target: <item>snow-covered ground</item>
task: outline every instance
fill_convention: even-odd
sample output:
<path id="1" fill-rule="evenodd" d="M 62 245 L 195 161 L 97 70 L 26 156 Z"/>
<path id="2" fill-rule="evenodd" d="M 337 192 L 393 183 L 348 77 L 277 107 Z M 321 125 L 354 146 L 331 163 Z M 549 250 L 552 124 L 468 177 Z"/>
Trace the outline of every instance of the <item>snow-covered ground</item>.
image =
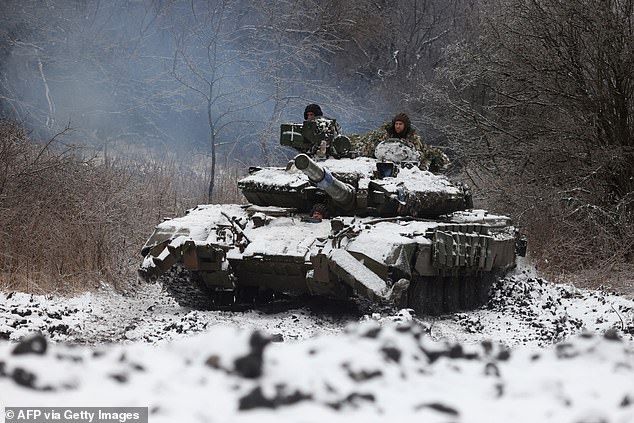
<path id="1" fill-rule="evenodd" d="M 418 317 L 406 310 L 390 313 L 366 313 L 353 305 L 307 302 L 240 312 L 191 310 L 179 307 L 156 285 L 149 285 L 127 297 L 106 289 L 72 298 L 0 293 L 0 358 L 0 406 L 149 406 L 150 422 L 205 422 L 256 421 L 321 422 L 324 418 L 333 421 L 520 422 L 634 422 L 634 301 L 617 295 L 548 283 L 524 269 L 495 285 L 490 302 L 479 310 L 432 318 Z"/>

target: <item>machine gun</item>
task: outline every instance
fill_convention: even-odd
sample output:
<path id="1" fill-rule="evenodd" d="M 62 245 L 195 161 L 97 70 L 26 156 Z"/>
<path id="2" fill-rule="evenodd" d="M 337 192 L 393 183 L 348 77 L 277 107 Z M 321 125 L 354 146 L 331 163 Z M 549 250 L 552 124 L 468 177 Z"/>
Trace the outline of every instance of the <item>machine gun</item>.
<path id="1" fill-rule="evenodd" d="M 291 147 L 302 153 L 305 153 L 318 158 L 326 158 L 330 156 L 337 158 L 348 157 L 352 156 L 350 139 L 340 133 L 340 128 L 336 120 L 323 117 L 319 117 L 314 120 L 306 120 L 302 124 L 296 123 L 286 123 L 281 125 L 280 144 Z"/>

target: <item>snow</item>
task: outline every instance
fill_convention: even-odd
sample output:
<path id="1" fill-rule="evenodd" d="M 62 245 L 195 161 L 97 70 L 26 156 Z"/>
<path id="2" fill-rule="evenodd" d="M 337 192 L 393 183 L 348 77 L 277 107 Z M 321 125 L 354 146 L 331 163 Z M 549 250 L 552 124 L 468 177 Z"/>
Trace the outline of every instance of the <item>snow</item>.
<path id="1" fill-rule="evenodd" d="M 352 286 L 356 289 L 366 289 L 371 291 L 370 297 L 378 296 L 379 297 L 386 297 L 387 293 L 387 287 L 385 281 L 367 267 L 362 264 L 353 256 L 347 251 L 340 249 L 333 249 L 330 254 L 329 257 L 335 265 L 342 269 L 347 275 L 353 275 L 356 280 L 360 282 L 362 286 Z"/>
<path id="2" fill-rule="evenodd" d="M 294 190 L 310 185 L 308 177 L 301 171 L 294 166 L 290 166 L 288 169 L 282 168 L 262 168 L 256 172 L 240 180 L 240 184 L 249 185 L 258 185 L 278 188 L 283 187 Z M 351 159 L 347 158 L 337 159 L 326 159 L 317 162 L 319 165 L 328 169 L 334 174 L 339 175 L 343 174 L 352 176 L 356 179 L 366 178 L 370 178 L 376 169 L 376 160 L 369 158 L 361 158 Z"/>
<path id="3" fill-rule="evenodd" d="M 416 163 L 420 160 L 420 153 L 414 148 L 398 140 L 387 140 L 378 144 L 375 149 L 374 154 L 379 160 L 399 163 L 403 162 Z"/>
<path id="4" fill-rule="evenodd" d="M 158 236 L 161 241 L 172 238 L 171 245 L 177 247 L 177 240 L 183 242 L 190 238 L 196 241 L 205 241 L 208 237 L 215 236 L 216 232 L 215 228 L 221 225 L 227 226 L 231 224 L 225 215 L 238 217 L 242 216 L 246 217 L 246 213 L 242 206 L 234 204 L 229 204 L 225 205 L 199 205 L 192 209 L 188 210 L 185 216 L 167 220 L 157 225 L 154 236 Z"/>
<path id="5" fill-rule="evenodd" d="M 145 285 L 133 295 L 124 295 L 105 289 L 71 298 L 1 293 L 0 298 L 0 355 L 0 404 L 4 406 L 149 406 L 151 422 L 194 421 L 322 422 L 325 418 L 331 421 L 524 422 L 634 422 L 634 301 L 618 295 L 553 284 L 537 277 L 529 268 L 523 267 L 494 286 L 489 305 L 477 310 L 432 318 L 413 316 L 409 310 L 362 313 L 348 308 L 298 302 L 277 310 L 258 309 L 240 312 L 191 310 L 177 306 L 157 285 Z M 15 355 L 12 351 L 29 343 L 23 336 L 39 331 L 48 338 L 47 352 Z"/>
<path id="6" fill-rule="evenodd" d="M 493 214 L 481 209 L 475 209 L 467 211 L 457 211 L 451 214 L 452 221 L 459 223 L 476 223 L 487 224 L 494 227 L 502 227 L 510 225 L 511 219 L 506 216 Z"/>
<path id="7" fill-rule="evenodd" d="M 363 230 L 345 247 L 349 251 L 362 253 L 380 263 L 385 263 L 391 266 L 397 265 L 398 260 L 403 258 L 403 250 L 409 250 L 410 254 L 404 254 L 408 258 L 413 252 L 413 246 L 417 244 L 431 244 L 430 240 L 424 237 L 426 230 L 437 227 L 438 223 L 421 222 L 414 221 L 397 223 L 389 222 L 380 222 L 370 225 L 365 225 Z"/>
<path id="8" fill-rule="evenodd" d="M 286 187 L 294 189 L 298 189 L 304 186 L 308 181 L 307 177 L 302 172 L 295 168 L 290 169 L 286 171 L 282 168 L 263 168 L 257 172 L 242 179 L 240 182 L 244 184 L 264 184 L 275 187 Z"/>
<path id="9" fill-rule="evenodd" d="M 234 248 L 228 252 L 228 258 L 232 258 L 256 256 L 265 254 L 290 256 L 303 258 L 317 238 L 327 238 L 332 230 L 329 221 L 325 220 L 321 222 L 303 222 L 300 217 L 273 217 L 269 216 L 265 219 L 266 225 L 257 227 L 251 222 L 242 230 L 249 240 L 244 251 Z M 153 236 L 160 242 L 171 239 L 170 246 L 176 248 L 190 239 L 203 244 L 234 245 L 234 232 L 225 229 L 231 227 L 230 218 L 246 222 L 248 217 L 247 211 L 240 205 L 217 205 L 199 206 L 188 211 L 188 215 L 166 221 L 158 225 Z M 153 260 L 146 258 L 142 266 L 148 268 L 154 266 Z M 166 256 L 170 252 L 166 249 L 161 254 Z"/>
<path id="10" fill-rule="evenodd" d="M 374 171 L 376 171 L 376 160 L 371 158 L 363 157 L 358 157 L 354 159 L 347 158 L 337 159 L 328 159 L 317 162 L 319 165 L 329 169 L 334 175 L 341 174 L 354 174 L 359 176 L 357 177 L 368 177 L 372 176 Z"/>
<path id="11" fill-rule="evenodd" d="M 442 193 L 448 195 L 462 195 L 462 191 L 443 175 L 437 175 L 427 171 L 421 171 L 417 166 L 400 168 L 396 177 L 377 180 L 390 191 L 396 191 L 398 186 L 404 186 L 408 191 L 415 192 Z M 283 187 L 292 190 L 297 190 L 310 185 L 309 179 L 293 165 L 288 168 L 263 168 L 239 181 L 241 185 L 250 186 L 268 187 L 278 189 Z M 316 162 L 321 166 L 329 170 L 333 176 L 347 181 L 352 180 L 357 181 L 359 188 L 365 188 L 371 179 L 375 180 L 374 175 L 377 169 L 377 159 L 362 157 L 352 159 L 348 158 L 336 159 L 331 158 Z"/>
<path id="12" fill-rule="evenodd" d="M 444 175 L 436 175 L 427 171 L 422 171 L 415 167 L 411 168 L 401 168 L 395 178 L 387 178 L 381 180 L 381 185 L 389 191 L 396 191 L 396 186 L 404 186 L 409 192 L 419 192 L 442 193 L 448 195 L 462 195 L 460 188 L 451 183 Z"/>
<path id="13" fill-rule="evenodd" d="M 301 222 L 301 219 L 296 217 L 281 217 L 272 219 L 268 225 L 257 228 L 251 227 L 246 228 L 245 232 L 251 241 L 248 245 L 245 250 L 241 255 L 245 257 L 261 255 L 267 254 L 272 255 L 281 255 L 294 256 L 304 258 L 309 252 L 309 248 L 317 238 L 327 238 L 331 231 L 330 222 L 325 220 L 320 222 L 308 223 Z M 228 258 L 234 258 L 240 255 L 239 252 L 234 249 L 229 251 Z M 285 236 L 279 236 L 282 232 Z"/>
<path id="14" fill-rule="evenodd" d="M 159 242 L 171 239 L 170 244 L 171 248 L 177 248 L 191 237 L 196 243 L 206 243 L 232 245 L 236 241 L 230 227 L 230 219 L 240 220 L 247 223 L 242 230 L 249 241 L 242 249 L 232 248 L 226 253 L 229 259 L 267 255 L 275 255 L 309 259 L 308 255 L 327 244 L 332 236 L 330 221 L 312 222 L 303 221 L 300 216 L 286 217 L 282 216 L 278 217 L 269 216 L 260 220 L 266 224 L 258 226 L 247 220 L 248 211 L 238 205 L 214 205 L 212 206 L 200 206 L 192 210 L 185 216 L 164 222 L 157 226 L 155 235 Z M 425 237 L 426 232 L 439 226 L 438 221 L 407 221 L 393 222 L 370 218 L 344 218 L 345 224 L 353 226 L 350 231 L 359 233 L 345 248 L 349 251 L 361 253 L 381 263 L 406 268 L 401 261 L 410 259 L 415 244 L 429 244 L 430 240 Z M 455 222 L 487 224 L 491 227 L 508 225 L 508 217 L 489 214 L 482 210 L 475 210 L 471 212 L 458 212 L 450 215 Z M 146 257 L 142 267 L 147 268 L 154 266 L 154 262 Z M 170 252 L 165 248 L 158 258 L 163 260 Z M 505 232 L 500 237 L 509 237 Z"/>

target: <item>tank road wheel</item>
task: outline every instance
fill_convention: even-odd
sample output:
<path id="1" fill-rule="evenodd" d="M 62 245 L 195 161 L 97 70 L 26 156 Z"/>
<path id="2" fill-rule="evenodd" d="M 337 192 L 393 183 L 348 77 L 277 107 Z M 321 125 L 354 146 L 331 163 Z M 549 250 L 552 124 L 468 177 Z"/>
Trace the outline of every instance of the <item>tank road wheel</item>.
<path id="1" fill-rule="evenodd" d="M 478 307 L 488 303 L 490 296 L 492 287 L 494 282 L 499 279 L 504 277 L 507 271 L 498 271 L 500 272 L 482 273 L 480 276 L 480 281 L 476 295 L 476 306 Z"/>
<path id="2" fill-rule="evenodd" d="M 443 310 L 450 312 L 462 309 L 461 298 L 460 299 L 461 294 L 460 287 L 461 283 L 465 278 L 461 276 L 456 276 L 458 277 L 443 278 L 442 282 L 443 292 L 442 302 L 443 304 Z"/>
<path id="3" fill-rule="evenodd" d="M 436 315 L 477 308 L 487 302 L 492 283 L 496 276 L 492 273 L 479 273 L 477 274 L 456 275 L 452 276 L 415 277 L 410 284 L 408 292 L 408 307 L 412 308 L 418 315 Z"/>
<path id="4" fill-rule="evenodd" d="M 259 287 L 247 286 L 237 286 L 236 289 L 236 301 L 238 304 L 251 305 L 255 304 L 256 302 L 259 291 Z"/>
<path id="5" fill-rule="evenodd" d="M 161 275 L 158 280 L 166 293 L 171 297 L 181 306 L 194 309 L 205 310 L 219 310 L 242 311 L 254 306 L 270 303 L 283 296 L 271 290 L 259 287 L 239 286 L 234 289 L 228 289 L 209 287 L 198 272 L 192 272 L 178 265 Z"/>
<path id="6" fill-rule="evenodd" d="M 193 272 L 177 265 L 161 276 L 158 280 L 162 285 L 167 294 L 171 297 L 181 306 L 194 309 L 205 310 L 224 310 L 233 309 L 236 303 L 236 291 L 233 289 L 214 289 L 207 286 L 198 272 Z"/>
<path id="7" fill-rule="evenodd" d="M 236 304 L 249 306 L 252 305 L 260 305 L 269 303 L 275 300 L 277 296 L 274 291 L 268 289 L 255 286 L 238 286 L 236 289 Z"/>
<path id="8" fill-rule="evenodd" d="M 213 309 L 230 310 L 236 303 L 236 291 L 232 289 L 210 289 L 208 293 L 208 301 L 210 302 Z"/>
<path id="9" fill-rule="evenodd" d="M 256 297 L 256 304 L 267 304 L 272 302 L 279 298 L 283 298 L 283 295 L 272 290 L 264 288 L 260 288 Z"/>
<path id="10" fill-rule="evenodd" d="M 466 277 L 461 278 L 459 283 L 460 295 L 460 305 L 462 309 L 467 309 L 474 308 L 476 303 L 476 294 L 477 290 L 473 281 Z"/>

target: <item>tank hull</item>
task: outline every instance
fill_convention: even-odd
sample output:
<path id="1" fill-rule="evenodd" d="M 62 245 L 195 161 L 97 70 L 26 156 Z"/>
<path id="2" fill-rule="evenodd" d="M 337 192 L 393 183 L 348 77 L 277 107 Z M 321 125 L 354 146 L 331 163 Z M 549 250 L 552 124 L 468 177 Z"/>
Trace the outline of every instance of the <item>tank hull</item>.
<path id="1" fill-rule="evenodd" d="M 492 276 L 514 266 L 516 241 L 514 230 L 508 218 L 478 210 L 455 212 L 433 220 L 405 216 L 385 218 L 349 216 L 326 219 L 311 219 L 289 208 L 230 205 L 203 205 L 188 211 L 187 215 L 159 224 L 143 249 L 145 257 L 139 273 L 143 278 L 151 280 L 179 265 L 194 275 L 192 284 L 214 303 L 220 294 L 233 300 L 253 301 L 266 292 L 298 295 L 307 294 L 339 299 L 365 297 L 372 301 L 391 303 L 400 307 L 410 307 L 420 314 L 436 314 L 471 308 L 483 302 Z"/>

